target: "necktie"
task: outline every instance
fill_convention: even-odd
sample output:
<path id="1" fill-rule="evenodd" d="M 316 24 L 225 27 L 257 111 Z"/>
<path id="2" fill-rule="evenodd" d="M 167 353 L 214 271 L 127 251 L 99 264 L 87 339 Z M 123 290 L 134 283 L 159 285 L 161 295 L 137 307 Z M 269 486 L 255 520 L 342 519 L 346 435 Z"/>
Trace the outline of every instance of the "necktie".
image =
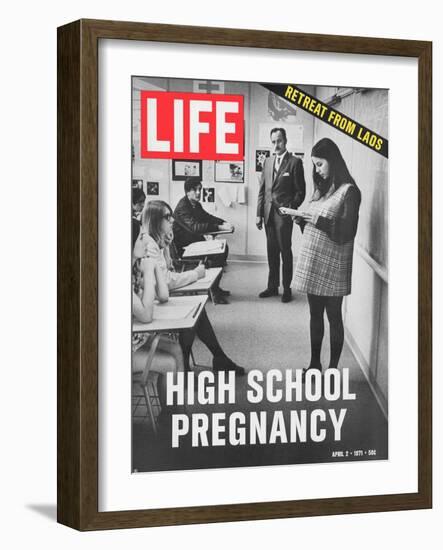
<path id="1" fill-rule="evenodd" d="M 274 175 L 274 181 L 275 179 L 277 174 L 280 166 L 281 157 L 276 156 L 274 167 L 274 172 L 273 177 Z"/>

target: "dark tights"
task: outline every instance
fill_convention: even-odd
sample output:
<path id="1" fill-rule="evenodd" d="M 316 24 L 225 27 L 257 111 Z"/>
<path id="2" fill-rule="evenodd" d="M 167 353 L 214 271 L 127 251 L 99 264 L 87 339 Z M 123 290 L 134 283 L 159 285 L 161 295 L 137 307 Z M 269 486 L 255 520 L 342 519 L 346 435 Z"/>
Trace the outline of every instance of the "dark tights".
<path id="1" fill-rule="evenodd" d="M 308 294 L 308 301 L 310 309 L 310 328 L 311 350 L 311 360 L 310 367 L 321 367 L 320 360 L 321 349 L 324 333 L 324 314 L 325 308 L 328 317 L 330 329 L 330 359 L 329 368 L 337 368 L 343 346 L 344 336 L 344 332 L 342 314 L 342 305 L 343 297 L 320 296 Z"/>
<path id="2" fill-rule="evenodd" d="M 203 310 L 197 323 L 195 328 L 195 332 L 191 330 L 180 333 L 179 341 L 183 351 L 185 370 L 189 370 L 189 359 L 192 346 L 195 335 L 196 333 L 199 338 L 207 347 L 214 357 L 216 356 L 221 357 L 226 357 L 218 341 L 210 321 L 205 310 Z"/>

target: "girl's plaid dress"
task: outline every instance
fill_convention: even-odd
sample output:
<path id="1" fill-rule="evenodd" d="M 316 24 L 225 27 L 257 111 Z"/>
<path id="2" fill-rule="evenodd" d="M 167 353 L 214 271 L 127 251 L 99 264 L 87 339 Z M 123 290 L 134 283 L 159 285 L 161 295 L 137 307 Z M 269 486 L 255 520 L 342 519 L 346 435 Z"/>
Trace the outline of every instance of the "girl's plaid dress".
<path id="1" fill-rule="evenodd" d="M 343 244 L 335 242 L 329 238 L 326 232 L 316 227 L 317 221 L 320 216 L 330 219 L 336 218 L 343 209 L 346 193 L 353 184 L 343 184 L 336 191 L 333 185 L 324 196 L 317 200 L 311 202 L 307 211 L 313 214 L 313 223 L 307 223 L 304 229 L 301 246 L 297 259 L 294 280 L 296 290 L 319 296 L 344 296 L 351 293 L 351 284 L 354 238 Z"/>

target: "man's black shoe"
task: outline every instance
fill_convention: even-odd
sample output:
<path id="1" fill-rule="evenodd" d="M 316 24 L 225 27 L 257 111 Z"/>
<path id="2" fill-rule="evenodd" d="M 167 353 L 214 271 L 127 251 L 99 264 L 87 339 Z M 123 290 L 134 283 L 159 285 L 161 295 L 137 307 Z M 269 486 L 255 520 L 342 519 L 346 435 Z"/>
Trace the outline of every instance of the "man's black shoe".
<path id="1" fill-rule="evenodd" d="M 224 371 L 234 371 L 236 375 L 242 376 L 245 375 L 245 369 L 237 365 L 230 359 L 226 356 L 214 356 L 213 361 L 213 369 L 215 372 Z"/>
<path id="2" fill-rule="evenodd" d="M 303 369 L 302 376 L 302 383 L 304 384 L 306 379 L 306 375 L 309 370 L 317 370 L 321 372 L 322 372 L 322 368 L 321 364 L 317 365 L 311 365 L 306 368 Z"/>
<path id="3" fill-rule="evenodd" d="M 272 289 L 268 288 L 258 294 L 260 298 L 265 298 L 274 296 L 278 296 L 278 289 Z"/>
<path id="4" fill-rule="evenodd" d="M 281 300 L 283 303 L 287 303 L 291 301 L 292 301 L 292 294 L 290 289 L 288 290 L 284 290 Z"/>

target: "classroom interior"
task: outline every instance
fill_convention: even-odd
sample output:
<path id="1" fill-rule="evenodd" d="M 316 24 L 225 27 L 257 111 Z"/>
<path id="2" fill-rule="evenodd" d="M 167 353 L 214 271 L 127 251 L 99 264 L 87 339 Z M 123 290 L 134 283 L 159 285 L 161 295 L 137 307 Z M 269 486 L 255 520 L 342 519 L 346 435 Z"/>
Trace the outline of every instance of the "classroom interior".
<path id="1" fill-rule="evenodd" d="M 359 398 L 349 406 L 354 409 L 344 445 L 350 449 L 375 448 L 379 459 L 388 459 L 388 160 L 300 109 L 286 106 L 263 87 L 255 83 L 202 81 L 145 77 L 133 77 L 133 123 L 132 180 L 141 184 L 148 200 L 159 199 L 166 201 L 173 209 L 184 194 L 183 179 L 177 177 L 180 167 L 171 160 L 139 158 L 140 90 L 193 91 L 244 95 L 245 112 L 245 156 L 242 173 L 230 180 L 216 162 L 203 160 L 199 168 L 204 192 L 202 206 L 208 211 L 234 225 L 235 232 L 226 236 L 230 251 L 227 265 L 223 273 L 222 286 L 231 292 L 228 305 L 207 304 L 206 309 L 221 345 L 235 362 L 246 369 L 300 369 L 308 366 L 310 357 L 309 328 L 309 310 L 305 294 L 293 293 L 294 301 L 284 304 L 278 296 L 260 300 L 258 294 L 266 287 L 267 277 L 266 236 L 255 225 L 257 196 L 260 177 L 260 161 L 272 151 L 268 132 L 274 127 L 285 127 L 288 137 L 287 150 L 303 159 L 307 201 L 312 193 L 312 166 L 310 154 L 313 144 L 323 137 L 329 137 L 337 143 L 362 195 L 359 223 L 354 248 L 352 293 L 343 300 L 345 342 L 339 366 L 349 368 L 352 389 Z M 264 464 L 327 462 L 334 444 L 329 435 L 321 444 L 297 446 L 296 459 L 291 445 L 230 447 L 201 449 L 197 455 L 187 447 L 171 451 L 169 442 L 154 434 L 143 400 L 133 401 L 133 468 L 134 472 L 212 467 L 258 466 Z M 381 135 L 388 136 L 388 90 L 305 86 L 298 86 Z M 211 356 L 203 344 L 196 339 L 192 352 L 198 365 L 211 365 Z M 243 411 L 250 409 L 252 405 L 244 400 L 246 377 L 237 379 L 236 392 Z M 292 246 L 295 264 L 301 237 L 300 228 L 294 223 Z M 327 365 L 329 354 L 328 322 L 326 322 L 321 364 Z M 267 404 L 260 407 L 271 410 L 278 408 L 288 415 L 291 404 Z M 191 411 L 199 411 L 199 405 L 189 407 Z M 221 408 L 228 413 L 230 406 L 225 405 Z"/>

